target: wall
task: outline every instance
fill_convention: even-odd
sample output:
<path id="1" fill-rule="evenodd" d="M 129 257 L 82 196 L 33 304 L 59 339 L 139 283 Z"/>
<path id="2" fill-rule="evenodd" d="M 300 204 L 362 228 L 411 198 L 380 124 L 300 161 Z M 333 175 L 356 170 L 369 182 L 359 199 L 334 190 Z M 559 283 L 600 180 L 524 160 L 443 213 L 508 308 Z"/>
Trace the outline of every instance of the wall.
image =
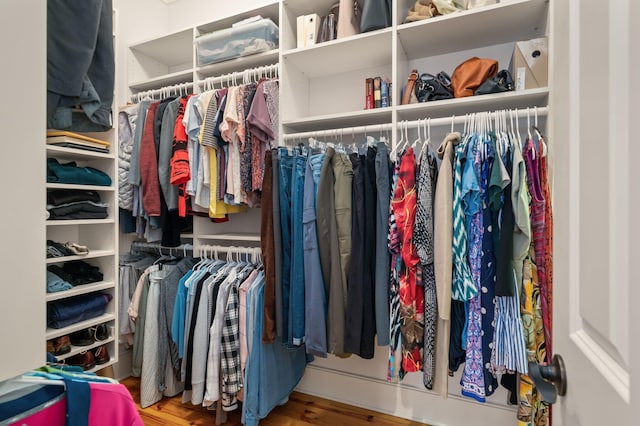
<path id="1" fill-rule="evenodd" d="M 3 0 L 0 4 L 0 51 L 0 57 L 6 58 L 0 68 L 0 86 L 5 102 L 0 103 L 0 126 L 4 131 L 4 155 L 0 174 L 2 207 L 0 211 L 0 233 L 2 240 L 0 247 L 1 292 L 0 303 L 0 341 L 2 345 L 0 368 L 0 381 L 45 364 L 45 212 L 45 170 L 46 66 L 46 1 Z"/>

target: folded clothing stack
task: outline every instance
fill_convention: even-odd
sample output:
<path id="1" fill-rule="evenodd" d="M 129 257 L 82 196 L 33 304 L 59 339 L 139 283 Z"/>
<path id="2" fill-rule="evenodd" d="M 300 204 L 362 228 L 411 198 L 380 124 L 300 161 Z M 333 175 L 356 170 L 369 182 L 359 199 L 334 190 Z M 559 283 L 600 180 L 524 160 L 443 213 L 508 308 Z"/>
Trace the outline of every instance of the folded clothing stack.
<path id="1" fill-rule="evenodd" d="M 59 163 L 57 159 L 53 158 L 47 158 L 47 182 L 52 183 L 77 184 L 84 185 L 110 186 L 112 182 L 110 177 L 105 173 L 97 169 L 90 167 L 79 167 L 75 162 L 63 163 Z"/>
<path id="2" fill-rule="evenodd" d="M 46 279 L 47 283 L 47 293 L 51 293 L 56 292 L 68 290 L 74 287 L 69 282 L 63 279 L 53 272 L 47 271 L 47 275 Z"/>
<path id="3" fill-rule="evenodd" d="M 58 329 L 66 327 L 73 324 L 100 316 L 104 313 L 109 302 L 112 300 L 113 296 L 107 293 L 92 293 L 54 301 L 47 304 L 47 323 L 48 327 Z"/>
<path id="4" fill-rule="evenodd" d="M 74 286 L 96 282 L 103 280 L 103 275 L 100 271 L 99 268 L 81 260 L 76 260 L 74 261 L 66 262 L 62 267 L 55 265 L 50 265 L 47 270 Z"/>
<path id="5" fill-rule="evenodd" d="M 108 204 L 101 202 L 100 196 L 97 191 L 78 190 L 52 190 L 47 192 L 47 210 L 49 213 L 49 219 L 53 220 L 76 219 L 103 219 L 108 217 Z"/>

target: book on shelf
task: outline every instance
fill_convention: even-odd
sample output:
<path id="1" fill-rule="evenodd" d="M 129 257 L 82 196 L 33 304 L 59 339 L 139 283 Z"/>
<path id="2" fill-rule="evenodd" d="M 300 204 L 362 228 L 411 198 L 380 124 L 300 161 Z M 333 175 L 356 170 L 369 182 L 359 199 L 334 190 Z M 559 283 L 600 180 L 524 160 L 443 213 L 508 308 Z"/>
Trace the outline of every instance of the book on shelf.
<path id="1" fill-rule="evenodd" d="M 111 144 L 112 143 L 73 132 L 49 130 L 47 132 L 47 144 L 50 145 L 82 149 L 98 152 L 108 153 Z"/>
<path id="2" fill-rule="evenodd" d="M 374 97 L 373 78 L 366 78 L 365 83 L 365 109 L 373 109 L 374 107 Z"/>
<path id="3" fill-rule="evenodd" d="M 389 87 L 390 83 L 388 79 L 382 79 L 380 83 L 381 101 L 381 107 L 386 107 L 390 106 L 389 97 Z"/>
<path id="4" fill-rule="evenodd" d="M 381 78 L 376 76 L 373 80 L 374 94 L 374 108 L 379 108 L 382 106 L 381 103 Z"/>

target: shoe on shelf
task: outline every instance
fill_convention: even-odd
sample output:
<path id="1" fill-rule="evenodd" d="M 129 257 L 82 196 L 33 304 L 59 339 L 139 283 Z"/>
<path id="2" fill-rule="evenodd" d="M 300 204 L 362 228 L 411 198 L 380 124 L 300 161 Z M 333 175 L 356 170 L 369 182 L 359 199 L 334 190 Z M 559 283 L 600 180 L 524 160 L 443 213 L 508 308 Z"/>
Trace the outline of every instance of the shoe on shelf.
<path id="1" fill-rule="evenodd" d="M 63 355 L 71 351 L 71 344 L 69 336 L 65 335 L 57 338 L 51 339 L 47 341 L 47 351 L 55 356 Z"/>
<path id="2" fill-rule="evenodd" d="M 82 367 L 84 371 L 90 370 L 95 367 L 96 363 L 95 357 L 91 351 L 84 351 L 80 353 L 71 357 L 66 360 L 66 364 L 76 366 Z"/>
<path id="3" fill-rule="evenodd" d="M 70 242 L 65 242 L 64 247 L 69 251 L 76 255 L 85 255 L 89 253 L 89 250 L 87 246 L 81 245 L 77 243 Z"/>
<path id="4" fill-rule="evenodd" d="M 93 349 L 93 353 L 95 360 L 96 365 L 101 365 L 106 363 L 110 361 L 110 357 L 106 345 L 103 345 Z"/>
<path id="5" fill-rule="evenodd" d="M 109 338 L 109 334 L 108 330 L 107 325 L 103 323 L 93 327 L 88 328 L 91 332 L 96 341 L 104 341 L 108 339 Z"/>
<path id="6" fill-rule="evenodd" d="M 92 332 L 88 329 L 84 329 L 79 331 L 78 331 L 71 334 L 70 337 L 71 344 L 78 346 L 87 346 L 92 345 L 95 341 Z"/>

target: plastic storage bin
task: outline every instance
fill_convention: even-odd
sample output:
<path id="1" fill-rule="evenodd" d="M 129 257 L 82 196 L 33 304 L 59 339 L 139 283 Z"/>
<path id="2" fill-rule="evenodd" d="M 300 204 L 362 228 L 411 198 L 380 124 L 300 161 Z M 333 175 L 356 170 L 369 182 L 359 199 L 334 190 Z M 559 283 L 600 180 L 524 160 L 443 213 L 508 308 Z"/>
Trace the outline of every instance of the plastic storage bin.
<path id="1" fill-rule="evenodd" d="M 245 24 L 239 26 L 216 31 L 212 33 L 200 36 L 195 39 L 198 63 L 199 66 L 210 64 L 274 49 L 278 48 L 279 37 L 278 34 L 278 27 L 269 19 L 263 19 L 258 21 Z"/>

